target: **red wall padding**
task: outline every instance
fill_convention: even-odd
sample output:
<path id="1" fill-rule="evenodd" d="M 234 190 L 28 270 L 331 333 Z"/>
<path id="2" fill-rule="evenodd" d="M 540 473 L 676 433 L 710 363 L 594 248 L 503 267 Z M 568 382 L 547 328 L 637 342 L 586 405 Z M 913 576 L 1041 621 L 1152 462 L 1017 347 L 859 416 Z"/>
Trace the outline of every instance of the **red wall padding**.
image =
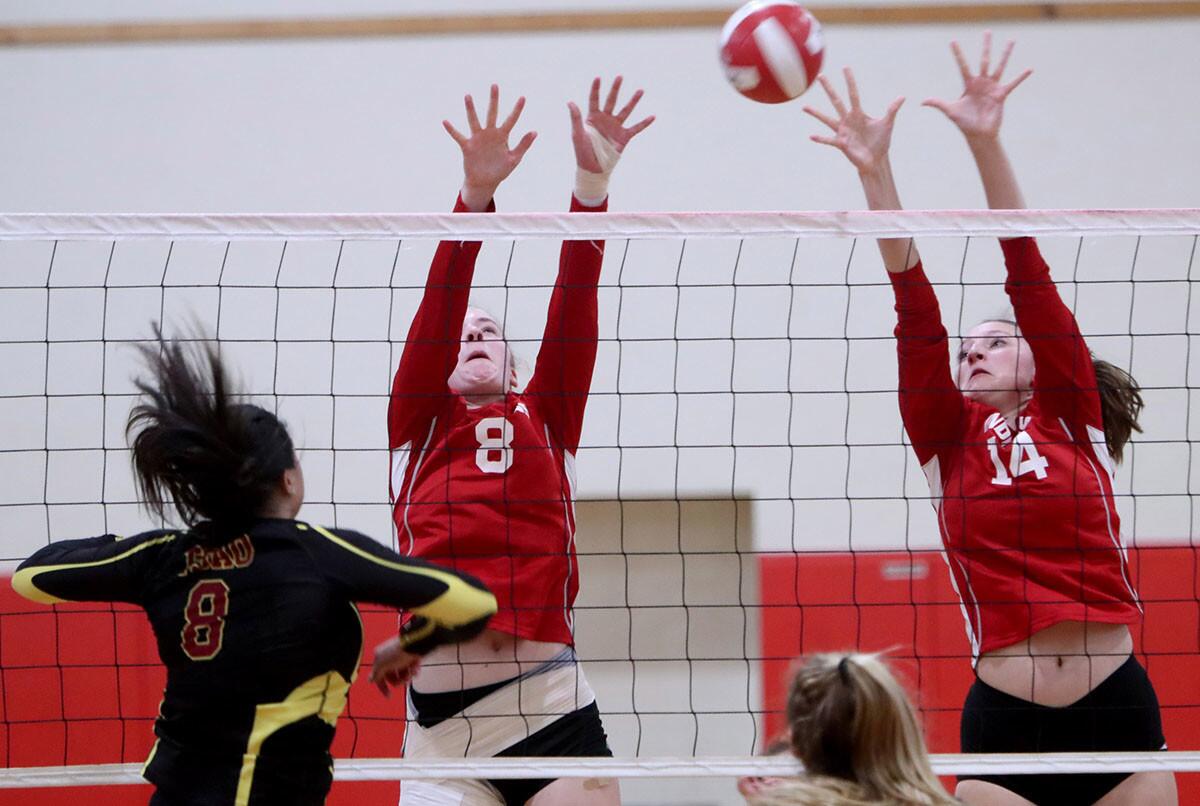
<path id="1" fill-rule="evenodd" d="M 789 665 L 796 656 L 851 647 L 888 651 L 920 708 L 932 752 L 957 752 L 958 713 L 971 679 L 968 648 L 959 606 L 940 556 L 934 552 L 769 554 L 760 558 L 765 707 L 775 712 L 769 728 L 777 732 Z M 148 625 L 138 609 L 123 606 L 61 605 L 52 610 L 24 601 L 0 580 L 0 760 L 9 767 L 143 761 L 153 741 L 151 727 L 165 682 Z M 1146 620 L 1135 632 L 1137 650 L 1152 676 L 1162 704 L 1166 734 L 1172 750 L 1200 750 L 1200 551 L 1187 547 L 1144 547 L 1131 552 L 1133 578 L 1145 602 Z M 336 757 L 397 757 L 403 729 L 403 697 L 385 698 L 367 682 L 364 664 L 337 732 L 333 750 Z M 150 795 L 148 786 L 39 790 L 35 802 L 48 806 L 144 804 Z M 330 806 L 396 806 L 398 783 L 337 783 L 329 800 Z M 394 613 L 364 608 L 367 652 L 395 630 Z M 1200 775 L 1180 776 L 1181 803 L 1200 803 Z M 0 790 L 0 806 L 33 803 L 29 791 Z"/>
<path id="2" fill-rule="evenodd" d="M 759 558 L 763 609 L 761 650 L 764 657 L 764 707 L 769 710 L 768 731 L 773 736 L 781 729 L 789 666 L 794 658 L 812 653 L 852 648 L 887 652 L 921 712 L 931 753 L 958 753 L 959 711 L 973 678 L 963 618 L 943 560 L 938 552 L 768 554 Z M 1165 735 L 1171 750 L 1200 750 L 1200 548 L 1183 546 L 1143 546 L 1130 551 L 1131 579 L 1144 600 L 1145 620 L 1134 629 L 1135 649 L 1153 680 L 1162 708 Z M 1200 775 L 1179 776 L 1181 803 L 1200 803 Z"/>

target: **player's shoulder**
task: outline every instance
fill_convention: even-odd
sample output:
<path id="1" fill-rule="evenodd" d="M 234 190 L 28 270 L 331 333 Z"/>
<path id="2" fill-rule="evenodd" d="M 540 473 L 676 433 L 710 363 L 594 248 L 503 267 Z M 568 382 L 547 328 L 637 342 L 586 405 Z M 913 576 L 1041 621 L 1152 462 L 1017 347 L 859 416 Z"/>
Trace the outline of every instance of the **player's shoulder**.
<path id="1" fill-rule="evenodd" d="M 111 534 L 101 538 L 95 538 L 94 548 L 100 552 L 95 557 L 103 562 L 131 563 L 138 567 L 148 569 L 175 563 L 188 544 L 188 534 L 187 530 L 159 528 L 136 533 L 131 535 Z"/>
<path id="2" fill-rule="evenodd" d="M 355 545 L 365 542 L 375 542 L 373 539 L 355 530 L 342 527 L 328 526 L 310 523 L 305 521 L 294 521 L 294 531 L 299 538 L 345 546 L 346 544 Z"/>
<path id="3" fill-rule="evenodd" d="M 186 530 L 160 528 L 137 533 L 132 535 L 112 534 L 111 538 L 119 547 L 131 549 L 148 549 L 177 543 L 181 542 L 182 536 L 186 534 Z"/>

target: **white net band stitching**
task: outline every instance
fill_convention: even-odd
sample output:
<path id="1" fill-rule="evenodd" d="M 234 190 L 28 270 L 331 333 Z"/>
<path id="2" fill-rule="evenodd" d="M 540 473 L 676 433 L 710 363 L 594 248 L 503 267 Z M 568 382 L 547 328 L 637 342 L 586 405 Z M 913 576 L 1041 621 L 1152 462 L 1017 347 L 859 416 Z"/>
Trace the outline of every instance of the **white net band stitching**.
<path id="1" fill-rule="evenodd" d="M 1173 209 L 1043 210 L 990 211 L 978 210 L 788 212 L 540 213 L 516 214 L 256 214 L 244 215 L 170 214 L 0 214 L 0 240 L 394 240 L 398 238 L 428 238 L 464 240 L 594 238 L 642 239 L 665 238 L 743 238 L 817 236 L 891 236 L 1142 235 L 1200 235 L 1200 208 Z"/>
<path id="2" fill-rule="evenodd" d="M 534 757 L 408 761 L 396 759 L 337 759 L 333 778 L 338 781 L 385 781 L 454 778 L 512 779 L 553 777 L 558 778 L 723 778 L 745 776 L 785 776 L 798 774 L 802 767 L 786 757 L 632 758 L 540 758 Z M 932 754 L 933 770 L 939 775 L 1128 772 L 1159 771 L 1200 772 L 1200 752 L 1006 754 Z M 63 767 L 10 768 L 0 770 L 0 789 L 137 784 L 143 782 L 140 764 L 105 764 Z"/>

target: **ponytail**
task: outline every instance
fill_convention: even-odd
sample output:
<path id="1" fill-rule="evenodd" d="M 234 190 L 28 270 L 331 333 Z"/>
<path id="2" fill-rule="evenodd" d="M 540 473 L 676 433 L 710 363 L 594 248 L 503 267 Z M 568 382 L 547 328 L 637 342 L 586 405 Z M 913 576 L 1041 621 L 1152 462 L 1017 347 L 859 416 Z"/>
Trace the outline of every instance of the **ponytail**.
<path id="1" fill-rule="evenodd" d="M 1142 432 L 1138 419 L 1144 406 L 1140 385 L 1128 372 L 1108 362 L 1093 357 L 1093 364 L 1101 406 L 1103 428 L 1109 453 L 1117 463 L 1122 461 L 1123 449 L 1131 437 L 1133 431 Z"/>
<path id="2" fill-rule="evenodd" d="M 853 727 L 857 716 L 858 702 L 847 655 L 840 659 L 828 656 L 816 656 L 794 679 L 788 699 L 787 712 L 792 753 L 802 760 L 807 770 L 813 774 L 855 781 L 855 752 Z"/>
<path id="3" fill-rule="evenodd" d="M 131 459 L 137 483 L 148 510 L 166 520 L 170 503 L 187 526 L 196 528 L 203 539 L 219 541 L 246 529 L 266 505 L 282 473 L 295 465 L 294 446 L 285 426 L 272 413 L 254 405 L 238 402 L 228 385 L 225 369 L 212 346 L 164 340 L 156 323 L 156 344 L 139 347 L 152 377 L 135 381 L 145 400 L 132 409 L 126 427 L 127 438 L 131 436 Z"/>
<path id="4" fill-rule="evenodd" d="M 790 749 L 806 768 L 805 777 L 767 792 L 750 802 L 764 806 L 788 804 L 898 804 L 928 806 L 946 806 L 957 803 L 944 789 L 933 772 L 914 709 L 903 688 L 878 656 L 867 654 L 830 654 L 813 655 L 795 674 L 789 692 L 787 707 Z"/>

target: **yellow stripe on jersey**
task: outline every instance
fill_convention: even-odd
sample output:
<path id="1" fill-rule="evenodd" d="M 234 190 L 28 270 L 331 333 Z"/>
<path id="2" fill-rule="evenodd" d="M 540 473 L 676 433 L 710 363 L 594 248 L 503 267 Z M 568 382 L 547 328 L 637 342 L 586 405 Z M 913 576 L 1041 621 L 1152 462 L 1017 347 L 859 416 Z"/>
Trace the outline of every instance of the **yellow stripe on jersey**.
<path id="1" fill-rule="evenodd" d="M 144 542 L 114 557 L 96 561 L 43 566 L 35 566 L 22 569 L 16 572 L 11 579 L 12 586 L 17 593 L 30 600 L 44 604 L 54 604 L 67 601 L 52 595 L 38 588 L 35 580 L 37 576 L 62 570 L 73 570 L 118 563 L 148 548 L 173 541 L 177 535 L 170 534 Z"/>
<path id="2" fill-rule="evenodd" d="M 250 798 L 257 759 L 262 746 L 269 737 L 281 729 L 314 715 L 334 728 L 346 705 L 350 685 L 340 673 L 332 671 L 317 676 L 298 686 L 282 702 L 261 704 L 257 706 L 240 773 L 234 804 L 238 806 L 247 806 Z"/>
<path id="3" fill-rule="evenodd" d="M 351 673 L 351 684 L 356 680 L 358 672 L 362 662 L 363 653 L 365 646 L 365 627 L 362 620 L 361 614 L 356 604 L 352 602 L 349 605 L 356 618 L 360 633 L 358 653 Z"/>
<path id="4" fill-rule="evenodd" d="M 152 747 L 150 752 L 141 768 L 141 774 L 144 778 L 159 748 L 160 739 L 156 739 Z"/>
<path id="5" fill-rule="evenodd" d="M 347 551 L 386 568 L 403 573 L 435 579 L 447 586 L 447 590 L 429 603 L 410 609 L 415 613 L 426 617 L 441 625 L 452 628 L 472 623 L 497 611 L 497 602 L 492 594 L 468 584 L 452 573 L 431 568 L 400 563 L 377 557 L 355 546 L 320 526 L 310 525 L 312 529 Z"/>

